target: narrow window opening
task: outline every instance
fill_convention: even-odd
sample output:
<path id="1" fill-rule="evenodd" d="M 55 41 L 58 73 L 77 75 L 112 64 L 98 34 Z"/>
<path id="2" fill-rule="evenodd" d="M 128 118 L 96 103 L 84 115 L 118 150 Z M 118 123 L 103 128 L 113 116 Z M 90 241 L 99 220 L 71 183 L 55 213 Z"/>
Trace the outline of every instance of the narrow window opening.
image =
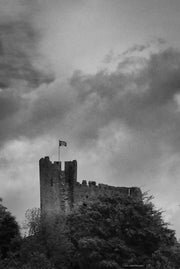
<path id="1" fill-rule="evenodd" d="M 65 163 L 63 162 L 61 162 L 61 170 L 64 171 L 65 171 Z"/>
<path id="2" fill-rule="evenodd" d="M 128 188 L 128 196 L 131 196 L 131 190 L 132 189 Z"/>

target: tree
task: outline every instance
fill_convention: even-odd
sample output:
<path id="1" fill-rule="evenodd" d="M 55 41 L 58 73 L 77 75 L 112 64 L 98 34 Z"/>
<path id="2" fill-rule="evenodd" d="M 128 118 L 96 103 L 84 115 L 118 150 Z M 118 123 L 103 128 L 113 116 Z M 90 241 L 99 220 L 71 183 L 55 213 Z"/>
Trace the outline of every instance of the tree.
<path id="1" fill-rule="evenodd" d="M 57 215 L 47 221 L 46 226 L 42 225 L 44 231 L 43 236 L 45 233 L 44 242 L 46 246 L 46 252 L 53 265 L 58 269 L 66 269 L 71 268 L 71 262 L 74 251 L 74 248 L 69 236 L 69 228 L 66 221 L 67 219 L 65 215 Z"/>
<path id="2" fill-rule="evenodd" d="M 161 211 L 156 210 L 150 198 L 144 196 L 141 200 L 132 197 L 112 195 L 107 194 L 80 206 L 68 215 L 60 215 L 49 218 L 42 219 L 39 210 L 32 209 L 27 211 L 26 217 L 28 217 L 27 226 L 29 229 L 29 235 L 22 240 L 21 247 L 17 255 L 11 252 L 11 256 L 5 260 L 0 268 L 15 269 L 15 268 L 22 269 L 118 269 L 124 268 L 124 265 L 130 265 L 134 264 L 138 265 L 142 264 L 146 266 L 145 268 L 164 269 L 175 269 L 180 268 L 180 246 L 175 237 L 175 233 L 168 226 L 163 220 Z"/>
<path id="3" fill-rule="evenodd" d="M 31 209 L 27 209 L 27 211 L 25 213 L 25 221 L 23 227 L 23 228 L 28 230 L 28 234 L 29 236 L 34 235 L 38 233 L 41 226 L 41 215 L 40 208 L 37 208 L 35 207 Z"/>
<path id="4" fill-rule="evenodd" d="M 12 250 L 15 251 L 16 247 L 19 246 L 20 232 L 19 227 L 16 221 L 14 216 L 12 216 L 10 212 L 7 209 L 7 208 L 2 205 L 2 199 L 0 199 L 0 254 L 2 259 L 5 259 L 10 251 Z"/>
<path id="5" fill-rule="evenodd" d="M 66 215 L 57 215 L 53 217 L 49 218 L 44 218 L 40 215 L 40 211 L 37 207 L 32 209 L 28 209 L 25 214 L 26 218 L 24 227 L 28 229 L 28 237 L 24 238 L 20 253 L 21 259 L 23 264 L 30 264 L 38 259 L 43 258 L 42 262 L 44 262 L 46 257 L 46 262 L 47 266 L 49 266 L 47 262 L 48 261 L 52 268 L 58 268 L 63 269 L 70 268 L 71 259 L 71 255 L 73 246 L 69 239 L 68 234 L 68 228 L 66 224 Z M 35 254 L 36 259 L 33 258 Z"/>
<path id="6" fill-rule="evenodd" d="M 81 206 L 72 213 L 68 218 L 68 224 L 70 231 L 70 236 L 75 248 L 73 260 L 76 267 L 84 269 L 109 268 L 113 269 L 118 268 L 124 264 L 150 264 L 154 268 L 158 268 L 158 262 L 162 267 L 166 263 L 168 258 L 171 268 L 176 268 L 180 256 L 178 251 L 173 250 L 177 244 L 174 231 L 168 228 L 168 224 L 163 221 L 161 211 L 155 209 L 150 199 L 144 196 L 142 200 L 129 197 L 113 195 L 111 196 L 105 195 L 107 196 L 101 196 L 95 201 Z M 176 259 L 172 258 L 175 254 Z"/>

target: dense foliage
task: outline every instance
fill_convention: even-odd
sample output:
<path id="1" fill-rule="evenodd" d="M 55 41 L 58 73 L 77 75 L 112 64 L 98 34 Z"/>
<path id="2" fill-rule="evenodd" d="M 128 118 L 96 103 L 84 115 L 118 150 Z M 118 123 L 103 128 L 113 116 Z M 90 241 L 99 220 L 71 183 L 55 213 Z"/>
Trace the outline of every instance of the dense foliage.
<path id="1" fill-rule="evenodd" d="M 144 197 L 143 200 L 137 200 L 131 197 L 109 196 L 101 196 L 97 200 L 82 205 L 67 216 L 57 216 L 50 220 L 46 223 L 40 216 L 38 208 L 26 211 L 26 226 L 29 230 L 29 235 L 22 239 L 20 243 L 16 242 L 16 248 L 6 251 L 6 256 L 1 258 L 0 268 L 15 269 L 98 269 L 119 269 L 132 264 L 139 265 L 144 265 L 144 268 L 169 269 L 175 269 L 180 267 L 180 247 L 176 240 L 174 233 L 162 219 L 162 212 L 155 209 L 150 199 Z M 4 227 L 2 232 L 6 233 L 6 227 Z"/>
<path id="2" fill-rule="evenodd" d="M 10 251 L 14 250 L 16 247 L 18 243 L 20 238 L 19 227 L 15 219 L 7 209 L 2 204 L 2 199 L 0 199 L 0 257 L 3 259 L 5 259 Z"/>
<path id="3" fill-rule="evenodd" d="M 111 197 L 101 197 L 96 201 L 88 205 L 83 205 L 69 217 L 68 221 L 70 229 L 71 238 L 75 248 L 75 261 L 81 265 L 81 268 L 101 268 L 102 263 L 104 268 L 118 268 L 124 264 L 128 265 L 133 264 L 151 264 L 154 268 L 158 268 L 159 265 L 164 266 L 161 268 L 165 268 L 169 262 L 169 268 L 175 268 L 175 264 L 180 264 L 179 261 L 174 262 L 175 252 L 179 252 L 179 247 L 176 241 L 174 233 L 162 219 L 162 212 L 155 210 L 153 205 L 148 199 L 140 200 L 136 200 L 129 197 L 121 197 L 117 196 Z"/>

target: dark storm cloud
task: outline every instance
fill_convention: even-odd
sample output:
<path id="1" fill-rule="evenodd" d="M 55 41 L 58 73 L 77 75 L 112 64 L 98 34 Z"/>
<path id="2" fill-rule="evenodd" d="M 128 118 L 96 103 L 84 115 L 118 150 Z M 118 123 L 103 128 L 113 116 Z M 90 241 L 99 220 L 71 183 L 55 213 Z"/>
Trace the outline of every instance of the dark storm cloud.
<path id="1" fill-rule="evenodd" d="M 175 101 L 175 97 L 180 91 L 180 78 L 179 74 L 180 70 L 180 52 L 172 49 L 166 49 L 168 50 L 153 54 L 147 59 L 143 59 L 141 68 L 136 69 L 136 65 L 132 72 L 121 72 L 120 63 L 117 70 L 115 72 L 109 73 L 106 71 L 100 72 L 95 75 L 86 75 L 76 72 L 71 80 L 71 85 L 79 92 L 78 101 L 80 104 L 87 103 L 88 113 L 82 115 L 87 123 L 87 125 L 90 124 L 93 129 L 94 136 L 98 135 L 98 131 L 104 126 L 115 120 L 122 122 L 129 126 L 129 128 L 140 130 L 146 134 L 151 135 L 159 134 L 159 136 L 163 135 L 162 138 L 175 136 L 174 131 L 179 130 L 179 112 Z M 137 62 L 133 63 L 130 58 L 130 68 L 134 67 L 133 64 L 137 64 Z M 88 135 L 83 138 L 88 139 Z M 140 64 L 142 60 L 139 58 Z M 165 131 L 164 135 L 161 133 Z"/>
<path id="2" fill-rule="evenodd" d="M 135 52 L 141 52 L 145 50 L 149 47 L 149 44 L 145 45 L 135 44 L 137 45 L 135 45 L 123 53 L 123 55 L 131 54 Z"/>
<path id="3" fill-rule="evenodd" d="M 109 151 L 104 153 L 108 160 L 107 167 L 111 168 L 112 174 L 111 178 L 122 179 L 127 179 L 126 184 L 133 185 L 135 180 L 136 184 L 143 185 L 151 178 L 151 184 L 157 185 L 153 180 L 156 181 L 161 169 L 161 165 L 167 157 L 179 153 L 180 145 L 179 132 L 180 134 L 180 113 L 178 96 L 180 91 L 180 81 L 179 77 L 180 69 L 180 51 L 170 48 L 152 54 L 147 57 L 131 57 L 126 59 L 128 64 L 122 66 L 120 61 L 115 71 L 101 71 L 94 75 L 88 75 L 76 71 L 70 81 L 72 89 L 77 92 L 76 107 L 73 111 L 71 123 L 71 132 L 76 140 L 77 146 L 89 150 L 93 147 L 95 151 L 100 152 L 96 148 L 99 143 L 104 146 L 99 150 L 103 151 L 104 147 L 109 147 Z M 101 161 L 102 156 L 100 155 L 99 161 Z"/>
<path id="4" fill-rule="evenodd" d="M 42 85 L 47 85 L 55 80 L 49 68 L 45 67 L 45 63 L 40 52 L 40 47 L 39 45 L 41 37 L 40 31 L 36 28 L 32 21 L 29 6 L 25 4 L 27 3 L 16 0 L 12 2 L 7 0 L 7 6 L 3 5 L 0 11 L 0 124 L 1 128 L 0 133 L 0 146 L 10 139 L 16 138 L 20 135 L 23 135 L 23 128 L 26 126 L 28 118 L 28 111 L 31 101 L 25 96 L 29 93 L 34 92 Z"/>
<path id="5" fill-rule="evenodd" d="M 15 137 L 21 136 L 34 137 L 50 132 L 54 133 L 58 133 L 61 125 L 68 135 L 73 135 L 75 141 L 82 146 L 91 141 L 101 139 L 101 131 L 112 123 L 123 124 L 133 133 L 137 144 L 141 141 L 149 141 L 144 147 L 144 152 L 151 148 L 152 152 L 147 155 L 147 159 L 152 156 L 154 151 L 160 154 L 156 148 L 159 148 L 158 143 L 165 143 L 176 150 L 180 146 L 178 137 L 180 123 L 177 97 L 180 90 L 180 81 L 179 77 L 180 67 L 180 52 L 171 48 L 156 53 L 152 53 L 149 57 L 127 58 L 128 65 L 122 67 L 120 61 L 115 71 L 101 71 L 94 75 L 85 74 L 77 70 L 68 82 L 63 84 L 56 81 L 48 85 L 44 84 L 36 89 L 34 97 L 30 95 L 26 98 L 11 96 L 4 97 L 8 107 L 4 106 L 2 114 L 4 130 L 2 135 L 3 139 L 10 131 L 10 136 Z M 5 119 L 5 113 L 13 116 L 13 124 L 10 118 Z M 13 113 L 17 109 L 17 117 Z"/>
<path id="6" fill-rule="evenodd" d="M 151 41 L 144 44 L 136 44 L 133 46 L 129 48 L 121 54 L 119 55 L 120 59 L 122 56 L 133 55 L 135 53 L 140 53 L 152 48 L 154 45 L 154 47 L 158 46 L 156 47 L 162 46 L 166 44 L 166 40 L 165 40 L 162 38 L 155 38 L 155 39 Z"/>
<path id="7" fill-rule="evenodd" d="M 180 89 L 180 80 L 179 76 L 180 68 L 180 52 L 172 49 L 170 49 L 158 54 L 152 55 L 152 56 L 147 67 L 147 70 L 145 70 L 149 79 L 149 86 L 150 90 L 146 93 L 145 99 L 145 103 L 149 103 L 150 105 L 154 104 L 153 105 L 157 106 L 166 104 L 171 101 L 173 101 L 173 98 L 176 93 L 179 93 Z"/>
<path id="8" fill-rule="evenodd" d="M 22 104 L 21 101 L 23 100 L 16 95 L 14 95 L 12 91 L 3 91 L 1 92 L 0 93 L 0 120 L 4 120 L 8 118 L 6 117 L 11 117 L 14 113 L 18 111 Z"/>
<path id="9" fill-rule="evenodd" d="M 74 95 L 68 87 L 61 82 L 57 81 L 53 83 L 48 85 L 43 85 L 37 90 L 35 99 L 29 102 L 29 110 L 26 118 L 25 116 L 25 121 L 22 125 L 23 127 L 22 131 L 22 135 L 26 135 L 29 137 L 34 137 L 55 131 L 56 132 L 71 109 L 74 105 Z"/>
<path id="10" fill-rule="evenodd" d="M 39 56 L 37 51 L 38 35 L 29 22 L 23 21 L 16 21 L 12 22 L 0 23 L 0 85 L 2 85 L 2 88 L 7 88 L 13 86 L 14 81 L 23 81 L 27 83 L 30 87 L 36 87 L 42 83 L 47 83 L 53 80 L 50 74 L 46 73 L 39 69 L 35 65 L 36 61 Z"/>

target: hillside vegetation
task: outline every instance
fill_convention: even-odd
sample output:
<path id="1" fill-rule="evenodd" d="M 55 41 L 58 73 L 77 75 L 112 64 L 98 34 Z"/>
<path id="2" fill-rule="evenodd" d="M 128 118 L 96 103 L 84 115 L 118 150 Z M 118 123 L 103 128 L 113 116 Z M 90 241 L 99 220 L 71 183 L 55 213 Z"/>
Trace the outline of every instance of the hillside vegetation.
<path id="1" fill-rule="evenodd" d="M 142 265 L 146 268 L 169 269 L 173 269 L 180 268 L 180 247 L 175 237 L 175 232 L 169 228 L 168 224 L 163 221 L 162 211 L 156 210 L 150 198 L 145 195 L 142 200 L 137 200 L 131 197 L 107 196 L 99 196 L 95 201 L 82 205 L 66 216 L 56 216 L 47 223 L 40 215 L 40 211 L 37 209 L 28 210 L 26 214 L 26 227 L 28 227 L 29 233 L 26 237 L 22 238 L 19 234 L 19 228 L 15 220 L 7 210 L 1 204 L 0 211 L 0 249 L 1 255 L 0 268 L 15 269 L 15 268 L 22 269 L 116 269 L 127 268 L 128 265 Z M 2 239 L 7 237 L 7 241 Z"/>

